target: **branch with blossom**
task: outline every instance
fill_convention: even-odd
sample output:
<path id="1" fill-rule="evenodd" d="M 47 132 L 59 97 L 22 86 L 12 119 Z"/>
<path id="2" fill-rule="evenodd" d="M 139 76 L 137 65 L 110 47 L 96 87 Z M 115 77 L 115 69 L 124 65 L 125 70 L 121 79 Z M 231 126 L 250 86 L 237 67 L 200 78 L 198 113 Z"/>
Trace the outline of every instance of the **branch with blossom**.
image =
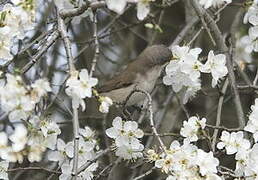
<path id="1" fill-rule="evenodd" d="M 107 0 L 103 1 L 73 0 L 56 0 L 52 2 L 37 0 L 10 0 L 0 3 L 0 62 L 1 66 L 0 83 L 0 179 L 22 179 L 23 177 L 36 179 L 57 178 L 61 180 L 74 179 L 134 179 L 164 179 L 168 180 L 195 179 L 205 180 L 240 179 L 255 180 L 258 173 L 257 149 L 258 129 L 258 100 L 252 95 L 257 94 L 257 43 L 257 0 L 239 4 L 245 7 L 231 20 L 230 38 L 221 32 L 229 31 L 218 22 L 227 22 L 223 15 L 236 5 L 230 0 L 159 1 L 155 0 Z M 164 72 L 152 93 L 135 87 L 121 104 L 114 103 L 110 97 L 101 95 L 97 87 L 112 75 L 116 76 L 115 69 L 123 69 L 124 57 L 134 58 L 146 43 L 163 42 L 169 42 L 172 55 L 169 62 L 164 67 Z M 128 101 L 136 94 L 143 94 L 146 98 L 144 103 L 139 102 L 140 108 L 128 106 Z M 179 25 L 176 19 L 184 13 L 168 14 L 176 11 L 184 6 L 186 21 Z M 229 98 L 233 96 L 236 113 L 232 113 Z M 241 25 L 240 20 L 244 23 L 247 34 L 235 28 Z M 207 47 L 201 40 L 207 35 Z M 226 168 L 225 161 L 234 165 Z M 247 96 L 241 91 L 246 91 Z"/>

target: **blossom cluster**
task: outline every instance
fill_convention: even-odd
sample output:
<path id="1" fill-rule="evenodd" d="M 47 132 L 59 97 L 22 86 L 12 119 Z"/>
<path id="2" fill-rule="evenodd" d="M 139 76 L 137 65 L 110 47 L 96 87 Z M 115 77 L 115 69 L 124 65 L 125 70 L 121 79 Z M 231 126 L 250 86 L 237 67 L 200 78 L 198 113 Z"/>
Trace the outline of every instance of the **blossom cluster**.
<path id="1" fill-rule="evenodd" d="M 2 84 L 0 87 L 0 99 L 1 107 L 4 112 L 9 113 L 9 119 L 10 121 L 19 120 L 26 120 L 32 113 L 37 103 L 39 103 L 42 97 L 46 95 L 47 95 L 47 93 L 51 91 L 51 88 L 48 81 L 45 79 L 40 79 L 36 80 L 33 84 L 29 85 L 25 85 L 21 77 L 19 76 L 14 75 L 10 74 L 6 74 L 6 83 L 2 80 Z"/>
<path id="2" fill-rule="evenodd" d="M 182 146 L 178 141 L 173 141 L 170 146 L 170 148 L 159 154 L 155 153 L 153 150 L 149 150 L 148 153 L 150 161 L 155 161 L 155 167 L 161 169 L 162 172 L 167 174 L 168 176 L 165 180 L 188 179 L 201 179 L 205 180 L 210 179 L 218 180 L 222 179 L 217 175 L 217 168 L 219 164 L 219 160 L 213 156 L 213 152 L 206 152 L 202 150 L 197 148 L 197 146 L 191 144 L 185 141 Z"/>
<path id="3" fill-rule="evenodd" d="M 232 2 L 232 0 L 199 0 L 199 3 L 203 6 L 204 6 L 205 9 L 207 9 L 211 7 L 215 7 L 215 8 L 220 6 L 224 4 L 228 4 Z"/>
<path id="4" fill-rule="evenodd" d="M 82 69 L 79 71 L 73 71 L 70 77 L 67 79 L 66 84 L 66 88 L 65 90 L 66 94 L 72 98 L 72 104 L 73 108 L 79 108 L 80 104 L 82 106 L 82 110 L 84 111 L 86 107 L 84 100 L 86 97 L 91 98 L 93 93 L 94 94 L 99 102 L 100 102 L 99 111 L 103 113 L 108 113 L 109 109 L 110 106 L 113 105 L 113 100 L 108 97 L 99 95 L 97 91 L 92 88 L 97 85 L 98 81 L 98 79 L 96 78 L 90 77 L 87 69 Z"/>
<path id="5" fill-rule="evenodd" d="M 14 38 L 18 39 L 22 39 L 24 38 L 27 31 L 32 29 L 34 21 L 35 21 L 35 4 L 34 0 L 30 1 L 22 0 L 11 0 L 11 3 L 8 3 L 4 5 L 3 9 L 0 10 L 0 38 L 1 36 L 0 43 L 0 59 L 9 60 L 10 60 L 14 57 L 11 53 L 11 46 L 12 48 L 14 42 Z"/>
<path id="6" fill-rule="evenodd" d="M 74 158 L 74 141 L 69 141 L 71 142 L 66 143 L 61 139 L 57 139 L 56 150 L 52 151 L 48 154 L 48 159 L 51 161 L 56 161 L 61 167 L 62 173 L 59 177 L 60 180 L 72 179 L 73 156 Z M 79 131 L 79 140 L 78 163 L 78 167 L 80 167 L 85 164 L 85 163 L 90 162 L 94 159 L 97 154 L 97 150 L 99 150 L 96 139 L 95 138 L 95 133 L 90 128 L 86 126 L 84 129 L 80 128 Z M 84 170 L 82 172 L 78 174 L 78 178 L 81 179 L 85 179 L 89 180 L 93 179 L 93 172 L 97 170 L 98 164 L 98 162 L 93 162 Z"/>
<path id="7" fill-rule="evenodd" d="M 249 140 L 244 138 L 244 134 L 243 131 L 233 132 L 231 132 L 223 131 L 221 136 L 220 138 L 220 142 L 216 145 L 219 150 L 226 148 L 226 154 L 230 155 L 235 154 L 236 165 L 235 172 L 236 176 L 241 177 L 243 176 L 247 178 L 245 179 L 251 180 L 255 180 L 258 173 L 258 158 L 257 154 L 258 154 L 257 134 L 258 130 L 257 125 L 258 121 L 257 116 L 258 103 L 258 99 L 255 99 L 255 104 L 250 107 L 252 111 L 249 116 L 249 120 L 247 124 L 244 129 L 244 130 L 253 134 L 253 137 L 255 141 L 255 142 L 252 146 Z"/>
<path id="8" fill-rule="evenodd" d="M 83 69 L 79 71 L 73 71 L 71 75 L 67 80 L 66 85 L 67 87 L 65 91 L 67 95 L 71 97 L 72 99 L 72 104 L 73 108 L 79 108 L 80 104 L 82 107 L 83 112 L 85 109 L 85 103 L 83 99 L 87 97 L 92 97 L 92 87 L 93 87 L 98 83 L 98 79 L 97 78 L 93 78 L 89 76 L 88 71 L 87 69 Z"/>
<path id="9" fill-rule="evenodd" d="M 237 38 L 236 45 L 236 58 L 235 60 L 239 65 L 242 70 L 244 66 L 242 66 L 246 64 L 244 63 L 251 63 L 253 61 L 252 54 L 253 49 L 251 45 L 250 47 L 250 39 L 248 35 L 246 35 L 239 38 Z"/>
<path id="10" fill-rule="evenodd" d="M 106 0 L 107 6 L 109 9 L 119 14 L 122 14 L 124 11 L 126 7 L 127 3 L 137 3 L 137 18 L 140 20 L 142 20 L 149 14 L 150 10 L 150 2 L 156 1 L 154 0 L 118 0 L 120 1 L 114 0 Z"/>
<path id="11" fill-rule="evenodd" d="M 226 131 L 223 131 L 221 137 L 220 136 L 220 141 L 217 145 L 218 150 L 219 149 L 223 149 L 224 148 L 226 149 L 226 153 L 229 155 L 244 151 L 245 151 L 249 149 L 251 144 L 250 144 L 249 140 L 245 139 L 244 140 L 244 135 L 242 131 L 234 132 L 230 133 Z"/>
<path id="12" fill-rule="evenodd" d="M 166 67 L 166 74 L 163 79 L 163 83 L 167 85 L 172 85 L 173 89 L 177 94 L 180 90 L 183 95 L 183 103 L 186 103 L 189 99 L 195 95 L 197 91 L 201 89 L 200 76 L 201 72 L 206 73 L 211 73 L 212 77 L 213 77 L 212 82 L 212 87 L 215 87 L 219 79 L 223 78 L 228 72 L 228 71 L 225 65 L 226 63 L 226 56 L 223 54 L 214 55 L 214 52 L 212 51 L 209 52 L 207 60 L 205 64 L 203 64 L 198 60 L 199 54 L 203 51 L 199 48 L 190 49 L 188 46 L 181 46 L 181 47 L 177 45 L 172 47 L 173 58 L 170 62 Z"/>
<path id="13" fill-rule="evenodd" d="M 224 131 L 223 131 L 221 136 L 220 139 L 222 141 L 218 143 L 217 146 L 218 149 L 222 149 L 225 148 L 226 150 L 226 154 L 230 155 L 235 154 L 236 165 L 235 172 L 235 176 L 238 177 L 247 177 L 244 179 L 251 180 L 255 180 L 258 173 L 258 155 L 257 157 L 258 151 L 258 145 L 256 142 L 251 149 L 251 144 L 249 140 L 245 139 L 242 131 L 229 133 L 230 132 Z"/>
<path id="14" fill-rule="evenodd" d="M 254 137 L 255 142 L 258 142 L 258 99 L 255 99 L 255 104 L 251 106 L 251 110 L 252 110 L 249 116 L 249 120 L 247 124 L 244 129 L 244 130 L 249 132 L 253 134 L 253 139 Z"/>
<path id="15" fill-rule="evenodd" d="M 86 97 L 90 98 L 94 94 L 99 102 L 100 102 L 99 111 L 103 113 L 108 113 L 109 111 L 109 107 L 114 104 L 113 103 L 112 99 L 108 97 L 99 95 L 97 91 L 92 88 L 97 85 L 98 81 L 98 79 L 89 76 L 88 71 L 87 69 L 82 69 L 79 71 L 73 71 L 71 75 L 67 80 L 66 85 L 67 87 L 65 91 L 67 95 L 71 97 L 72 99 L 72 104 L 73 108 L 79 108 L 80 104 L 82 106 L 82 110 L 84 111 L 86 107 L 84 100 Z"/>
<path id="16" fill-rule="evenodd" d="M 29 120 L 28 124 L 28 128 L 21 124 L 16 127 L 14 132 L 8 137 L 7 133 L 3 132 L 0 132 L 0 158 L 4 160 L 0 162 L 0 179 L 8 179 L 7 171 L 9 162 L 14 162 L 18 161 L 19 163 L 23 162 L 24 156 L 28 156 L 28 160 L 31 162 L 38 162 L 42 160 L 43 154 L 47 149 L 53 150 L 48 153 L 48 160 L 57 162 L 61 168 L 62 173 L 59 177 L 60 180 L 64 180 L 72 178 L 72 171 L 74 151 L 74 142 L 72 141 L 65 143 L 61 138 L 57 139 L 57 136 L 62 133 L 58 126 L 55 122 L 43 119 L 39 119 L 41 118 L 36 116 Z M 79 129 L 79 147 L 78 166 L 80 167 L 86 163 L 90 162 L 94 159 L 97 154 L 96 150 L 99 150 L 95 137 L 95 133 L 87 126 L 83 129 Z M 84 170 L 78 174 L 78 178 L 90 180 L 93 179 L 93 172 L 97 170 L 98 164 L 97 162 L 93 162 Z M 9 140 L 12 143 L 9 146 Z"/>
<path id="17" fill-rule="evenodd" d="M 112 125 L 114 126 L 106 130 L 106 132 L 107 136 L 115 140 L 114 145 L 115 143 L 116 155 L 116 156 L 121 157 L 125 159 L 135 159 L 143 157 L 142 151 L 144 150 L 144 146 L 143 146 L 138 138 L 142 138 L 144 134 L 142 130 L 138 128 L 138 126 L 137 122 L 133 121 L 126 121 L 124 122 L 121 117 L 117 117 L 113 120 Z"/>
<path id="18" fill-rule="evenodd" d="M 254 0 L 252 4 L 249 8 L 244 17 L 244 20 L 243 20 L 245 24 L 250 23 L 251 25 L 251 26 L 248 31 L 248 35 L 244 36 L 245 44 L 245 52 L 250 53 L 253 51 L 256 52 L 258 52 L 258 40 L 257 42 L 258 34 L 258 13 L 257 15 L 258 7 L 258 1 Z"/>
<path id="19" fill-rule="evenodd" d="M 149 160 L 155 162 L 155 167 L 161 169 L 162 172 L 167 174 L 168 176 L 166 180 L 185 179 L 199 179 L 208 180 L 206 179 L 223 180 L 218 174 L 217 168 L 219 165 L 219 160 L 213 156 L 213 152 L 206 152 L 200 149 L 191 143 L 197 141 L 201 135 L 205 133 L 206 122 L 205 118 L 200 119 L 194 116 L 188 119 L 188 121 L 184 121 L 183 126 L 180 131 L 180 135 L 184 136 L 184 140 L 182 145 L 177 141 L 173 141 L 170 146 L 171 147 L 160 153 L 150 150 L 147 151 L 147 156 Z M 250 141 L 244 137 L 244 131 L 230 132 L 223 130 L 218 143 L 217 144 L 217 150 L 223 150 L 224 148 L 227 155 L 235 155 L 236 167 L 234 172 L 236 177 L 245 177 L 249 180 L 255 180 L 258 173 L 258 144 L 254 143 L 252 146 Z M 255 104 L 251 106 L 252 111 L 249 116 L 249 120 L 244 130 L 253 133 L 253 137 L 256 143 L 257 141 L 257 126 L 256 125 L 258 121 L 257 116 L 258 99 L 256 99 Z"/>
<path id="20" fill-rule="evenodd" d="M 206 124 L 206 120 L 205 118 L 199 119 L 199 118 L 195 116 L 188 118 L 188 121 L 184 121 L 183 123 L 183 127 L 181 128 L 180 133 L 185 139 L 185 140 L 190 142 L 194 142 L 198 140 L 198 136 L 201 135 L 202 135 L 202 130 L 205 128 Z"/>
<path id="21" fill-rule="evenodd" d="M 254 144 L 252 148 L 245 151 L 239 151 L 236 155 L 235 159 L 237 160 L 235 171 L 235 174 L 240 177 L 242 176 L 246 177 L 247 180 L 253 180 L 257 179 L 258 169 L 258 144 Z"/>
<path id="22" fill-rule="evenodd" d="M 41 119 L 37 116 L 32 117 L 27 123 L 28 125 L 28 129 L 21 123 L 16 126 L 14 132 L 9 135 L 5 132 L 0 132 L 0 139 L 1 137 L 0 146 L 0 157 L 5 160 L 9 162 L 17 162 L 22 163 L 24 159 L 24 156 L 27 156 L 30 162 L 37 162 L 41 161 L 43 153 L 45 152 L 47 148 L 51 149 L 55 148 L 57 136 L 61 133 L 61 131 L 58 126 L 55 122 L 49 120 Z"/>

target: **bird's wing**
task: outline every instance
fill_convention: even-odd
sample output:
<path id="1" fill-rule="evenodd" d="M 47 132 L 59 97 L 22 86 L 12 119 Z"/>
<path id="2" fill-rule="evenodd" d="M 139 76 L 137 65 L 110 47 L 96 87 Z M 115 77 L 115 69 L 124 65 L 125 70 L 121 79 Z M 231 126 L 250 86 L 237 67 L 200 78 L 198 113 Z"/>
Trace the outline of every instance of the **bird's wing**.
<path id="1" fill-rule="evenodd" d="M 97 88 L 98 92 L 101 93 L 108 92 L 116 89 L 123 88 L 129 86 L 134 83 L 135 80 L 137 75 L 137 72 L 134 66 L 132 65 L 135 63 L 131 63 L 126 69 L 116 76 L 114 77 L 110 80 L 103 84 L 101 87 Z"/>
<path id="2" fill-rule="evenodd" d="M 119 75 L 108 81 L 103 85 L 102 86 L 98 88 L 98 92 L 100 93 L 107 92 L 117 89 L 123 88 L 131 85 L 131 83 L 132 85 L 135 78 L 135 76 L 136 75 L 135 74 L 131 74 L 131 73 L 126 76 L 123 74 Z"/>

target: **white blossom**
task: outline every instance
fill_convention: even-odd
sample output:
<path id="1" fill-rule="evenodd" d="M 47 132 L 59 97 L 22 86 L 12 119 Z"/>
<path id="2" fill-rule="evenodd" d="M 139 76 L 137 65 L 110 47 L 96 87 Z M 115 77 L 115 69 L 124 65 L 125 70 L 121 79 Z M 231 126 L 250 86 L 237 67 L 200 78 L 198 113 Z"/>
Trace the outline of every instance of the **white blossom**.
<path id="1" fill-rule="evenodd" d="M 107 7 L 111 10 L 119 14 L 122 14 L 127 4 L 127 0 L 106 0 Z"/>
<path id="2" fill-rule="evenodd" d="M 258 14 L 257 12 L 258 8 L 257 1 L 254 0 L 252 4 L 248 9 L 248 10 L 245 15 L 243 21 L 245 24 L 249 22 L 251 24 L 255 26 L 258 25 Z"/>
<path id="3" fill-rule="evenodd" d="M 226 149 L 226 153 L 230 155 L 231 154 L 237 153 L 237 152 L 242 150 L 246 150 L 250 148 L 250 142 L 246 139 L 244 139 L 244 136 L 242 131 L 229 133 L 230 132 L 224 131 L 223 131 L 221 136 L 220 138 L 221 142 L 218 143 L 217 146 L 218 149 L 222 149 L 224 148 Z"/>
<path id="4" fill-rule="evenodd" d="M 257 24 L 258 26 L 258 14 L 257 12 L 258 8 L 257 1 L 253 1 L 253 3 L 249 8 L 247 12 L 244 17 L 244 23 L 248 23 L 248 22 L 253 26 L 249 28 L 248 32 L 248 36 L 246 36 L 245 41 L 246 47 L 245 49 L 246 51 L 251 53 L 252 51 L 257 52 L 258 52 L 258 39 L 257 41 L 258 35 L 258 29 Z"/>
<path id="5" fill-rule="evenodd" d="M 61 169 L 62 173 L 59 177 L 59 180 L 67 180 L 72 179 L 72 165 L 68 163 L 65 163 L 61 165 Z"/>
<path id="6" fill-rule="evenodd" d="M 3 39 L 0 40 L 0 59 L 10 60 L 14 57 L 13 56 L 10 52 L 11 48 L 11 44 L 8 39 L 3 38 Z"/>
<path id="7" fill-rule="evenodd" d="M 10 121 L 25 120 L 29 117 L 34 109 L 36 104 L 40 101 L 41 97 L 45 95 L 47 91 L 51 90 L 46 80 L 42 80 L 40 79 L 30 86 L 31 85 L 25 85 L 20 76 L 15 76 L 10 74 L 6 74 L 6 83 L 4 86 L 0 87 L 0 100 L 1 106 L 4 112 L 8 112 Z"/>
<path id="8" fill-rule="evenodd" d="M 10 179 L 8 178 L 8 174 L 7 171 L 9 166 L 9 162 L 5 161 L 0 161 L 0 179 L 6 180 Z"/>
<path id="9" fill-rule="evenodd" d="M 170 170 L 173 162 L 172 156 L 167 156 L 167 157 L 160 159 L 156 161 L 155 162 L 155 167 L 162 169 L 162 172 L 169 173 Z"/>
<path id="10" fill-rule="evenodd" d="M 46 148 L 43 144 L 35 144 L 31 146 L 30 145 L 28 152 L 28 160 L 31 162 L 38 162 L 42 160 L 43 153 L 45 152 Z"/>
<path id="11" fill-rule="evenodd" d="M 256 143 L 258 140 L 258 98 L 256 99 L 255 100 L 255 104 L 251 106 L 251 109 L 252 111 L 249 116 L 249 120 L 247 124 L 244 129 L 246 131 L 253 133 L 253 137 Z"/>
<path id="12" fill-rule="evenodd" d="M 144 150 L 144 146 L 138 142 L 139 143 L 137 143 L 132 146 L 126 146 L 124 145 L 117 147 L 116 152 L 115 151 L 116 156 L 121 157 L 124 159 L 128 160 L 133 159 L 142 158 L 143 156 L 142 151 Z"/>
<path id="13" fill-rule="evenodd" d="M 13 144 L 12 143 L 12 148 L 14 152 L 18 152 L 24 149 L 27 142 L 27 132 L 28 134 L 27 130 L 25 126 L 21 124 L 22 125 L 16 125 L 14 133 L 8 138 L 11 140 Z"/>
<path id="14" fill-rule="evenodd" d="M 4 132 L 0 132 L 0 157 L 3 151 L 4 152 L 8 145 L 8 137 L 6 133 Z"/>
<path id="15" fill-rule="evenodd" d="M 17 162 L 22 163 L 24 158 L 24 152 L 28 149 L 27 145 L 28 139 L 28 133 L 27 129 L 24 125 L 20 124 L 18 125 L 16 125 L 15 128 L 14 132 L 8 137 L 6 133 L 2 132 L 0 134 L 0 139 L 1 137 L 0 144 L 0 158 L 10 162 Z M 10 144 L 8 140 L 8 138 L 11 142 Z"/>
<path id="16" fill-rule="evenodd" d="M 0 41 L 0 59 L 11 60 L 13 57 L 11 53 L 11 47 L 13 44 L 13 38 L 22 39 L 25 37 L 25 33 L 33 28 L 35 19 L 35 8 L 27 8 L 28 6 L 33 7 L 35 7 L 34 1 L 28 2 L 21 1 L 21 2 L 17 4 L 18 1 L 11 1 L 15 4 L 6 3 L 3 7 L 0 12 L 1 18 L 2 16 L 0 24 L 1 24 L 0 31 L 1 40 Z"/>
<path id="17" fill-rule="evenodd" d="M 80 174 L 81 177 L 86 180 L 90 180 L 94 179 L 94 177 L 93 172 L 97 170 L 98 166 L 98 165 L 97 161 L 96 163 L 90 163 L 92 164 L 88 167 L 82 172 Z"/>
<path id="18" fill-rule="evenodd" d="M 93 172 L 97 170 L 98 164 L 98 162 L 90 162 L 97 157 L 95 156 L 99 153 L 95 151 L 98 149 L 98 148 L 96 139 L 94 138 L 95 134 L 90 128 L 86 126 L 84 129 L 80 128 L 79 131 L 80 137 L 79 135 L 78 154 L 78 167 L 80 167 L 86 163 L 90 163 L 90 165 L 84 170 L 78 174 L 77 179 L 82 180 L 90 180 L 94 178 L 93 173 Z M 49 160 L 58 161 L 61 166 L 62 174 L 58 178 L 62 180 L 71 179 L 72 175 L 73 157 L 73 152 L 74 142 L 69 142 L 66 144 L 60 139 L 58 139 L 57 147 L 57 151 L 52 152 L 52 154 L 49 154 Z"/>
<path id="19" fill-rule="evenodd" d="M 255 180 L 257 179 L 258 169 L 258 145 L 256 142 L 251 149 L 241 151 L 241 153 L 238 153 L 235 158 L 237 161 L 235 172 L 236 175 L 241 176 L 245 176 L 247 180 Z"/>
<path id="20" fill-rule="evenodd" d="M 160 155 L 155 161 L 155 167 L 161 169 L 161 171 L 169 175 L 166 180 L 189 179 L 204 179 L 202 180 L 213 179 L 220 180 L 219 176 L 216 174 L 219 163 L 218 159 L 214 158 L 212 152 L 207 153 L 193 145 L 185 141 L 182 146 L 178 141 L 173 141 L 171 144 L 169 149 L 162 153 Z"/>
<path id="21" fill-rule="evenodd" d="M 199 2 L 203 7 L 204 5 L 205 10 L 206 9 L 212 6 L 215 7 L 216 7 L 220 6 L 224 4 L 228 4 L 232 2 L 232 0 L 199 0 Z"/>
<path id="22" fill-rule="evenodd" d="M 93 96 L 92 95 L 92 87 L 94 87 L 98 82 L 99 81 L 95 78 L 90 77 L 87 70 L 86 69 L 82 69 L 80 72 L 76 71 L 72 73 L 71 77 L 67 80 L 66 84 L 67 88 L 66 89 L 66 93 L 67 95 L 72 97 L 72 101 L 74 109 L 75 108 L 78 108 L 80 104 L 81 105 L 83 110 L 85 110 L 85 104 L 83 100 L 84 98 Z"/>
<path id="23" fill-rule="evenodd" d="M 56 144 L 57 138 L 58 135 L 61 134 L 61 131 L 59 127 L 55 122 L 51 121 L 48 121 L 44 120 L 46 121 L 41 121 L 40 126 L 40 128 L 45 139 L 46 147 L 47 147 L 53 150 Z"/>
<path id="24" fill-rule="evenodd" d="M 197 153 L 196 164 L 199 166 L 201 175 L 203 176 L 208 175 L 212 173 L 217 173 L 217 166 L 219 165 L 219 161 L 216 157 L 215 159 L 212 152 L 207 153 L 202 150 L 198 149 Z"/>
<path id="25" fill-rule="evenodd" d="M 119 14 L 121 14 L 123 13 L 128 2 L 137 3 L 137 18 L 140 20 L 142 20 L 149 14 L 150 10 L 150 2 L 154 1 L 156 0 L 106 0 L 107 7 L 111 10 Z"/>
<path id="26" fill-rule="evenodd" d="M 45 79 L 39 79 L 35 81 L 31 86 L 33 88 L 32 93 L 34 96 L 36 100 L 37 103 L 41 97 L 46 95 L 48 93 L 46 92 L 51 92 L 51 88 L 48 81 Z"/>
<path id="27" fill-rule="evenodd" d="M 143 131 L 140 129 L 138 129 L 138 124 L 134 121 L 129 121 L 123 122 L 121 117 L 116 117 L 113 121 L 112 125 L 114 126 L 106 130 L 106 134 L 111 138 L 115 139 L 116 146 L 118 146 L 119 147 L 124 145 L 127 146 L 130 144 L 132 144 L 132 145 L 139 142 L 138 139 L 143 137 Z"/>
<path id="28" fill-rule="evenodd" d="M 236 61 L 241 65 L 242 62 L 247 63 L 251 63 L 253 59 L 251 54 L 253 50 L 252 43 L 252 41 L 248 35 L 246 35 L 242 37 L 237 40 L 236 45 Z"/>
<path id="29" fill-rule="evenodd" d="M 85 138 L 86 140 L 93 141 L 95 143 L 94 137 L 95 135 L 94 131 L 92 131 L 90 127 L 86 126 L 85 125 L 84 129 L 80 128 L 79 130 L 79 134 Z"/>
<path id="30" fill-rule="evenodd" d="M 92 143 L 92 142 L 85 140 L 82 138 L 80 138 L 79 141 L 79 162 L 85 162 L 94 158 L 95 156 L 94 147 L 95 149 L 95 144 Z"/>
<path id="31" fill-rule="evenodd" d="M 189 118 L 188 121 L 184 121 L 183 123 L 183 127 L 181 128 L 180 133 L 180 134 L 187 139 L 184 140 L 188 140 L 190 142 L 194 142 L 198 140 L 198 135 L 200 132 L 201 129 L 202 131 L 205 127 L 206 119 L 204 118 L 200 119 L 197 117 L 195 116 L 193 116 Z"/>
<path id="32" fill-rule="evenodd" d="M 196 92 L 201 89 L 200 78 L 200 71 L 203 65 L 202 64 L 198 59 L 198 57 L 202 50 L 199 48 L 190 49 L 188 46 L 173 46 L 172 48 L 173 58 L 170 62 L 166 67 L 166 74 L 163 78 L 163 83 L 166 85 L 171 85 L 173 89 L 176 93 L 181 93 L 182 97 L 182 100 L 184 104 L 191 98 L 195 96 Z"/>
<path id="33" fill-rule="evenodd" d="M 52 150 L 54 150 L 56 146 L 57 140 L 57 136 L 62 133 L 58 125 L 54 122 L 50 120 L 44 119 L 38 116 L 34 116 L 29 120 L 30 126 L 30 130 L 28 142 L 27 144 L 30 146 L 34 146 L 38 147 L 38 152 L 39 152 L 41 148 L 42 150 L 48 148 Z"/>
<path id="34" fill-rule="evenodd" d="M 100 97 L 101 106 L 100 104 L 99 109 L 99 111 L 103 113 L 108 113 L 109 112 L 109 108 L 113 103 L 112 99 L 111 99 L 108 97 Z"/>
<path id="35" fill-rule="evenodd" d="M 212 82 L 212 87 L 215 87 L 217 84 L 218 80 L 222 78 L 227 75 L 228 71 L 225 65 L 226 63 L 226 56 L 223 54 L 214 55 L 213 51 L 210 51 L 208 55 L 208 59 L 205 64 L 204 64 L 202 68 L 202 72 L 209 73 L 211 73 L 212 77 L 213 77 Z"/>
<path id="36" fill-rule="evenodd" d="M 141 152 L 144 148 L 144 147 L 140 142 L 139 138 L 142 138 L 144 134 L 142 130 L 138 128 L 138 124 L 134 121 L 129 121 L 123 122 L 121 117 L 117 117 L 113 120 L 112 125 L 114 126 L 106 130 L 106 133 L 108 137 L 115 139 L 115 146 L 117 147 L 116 151 L 116 155 L 125 158 L 123 159 L 128 159 L 132 158 L 135 159 L 139 157 L 142 157 L 142 152 Z"/>
<path id="37" fill-rule="evenodd" d="M 53 151 L 49 153 L 48 158 L 51 161 L 58 161 L 60 165 L 61 164 L 67 161 L 69 159 L 67 158 L 72 158 L 73 156 L 73 144 L 72 142 L 68 142 L 66 145 L 65 142 L 61 139 L 57 139 L 57 150 L 55 151 Z"/>
<path id="38" fill-rule="evenodd" d="M 89 166 L 83 171 L 79 174 L 77 175 L 77 179 L 82 180 L 92 180 L 94 176 L 93 177 L 93 172 L 97 170 L 98 165 L 97 161 L 96 163 L 91 163 L 91 165 Z M 62 164 L 61 169 L 62 173 L 59 177 L 59 180 L 68 180 L 72 178 L 73 177 L 72 175 L 72 171 L 73 161 L 69 161 L 71 162 L 69 163 L 70 162 Z M 79 167 L 83 165 L 82 163 L 78 163 Z"/>
<path id="39" fill-rule="evenodd" d="M 138 0 L 137 7 L 137 17 L 139 20 L 143 20 L 148 15 L 150 11 L 150 2 L 155 0 Z"/>

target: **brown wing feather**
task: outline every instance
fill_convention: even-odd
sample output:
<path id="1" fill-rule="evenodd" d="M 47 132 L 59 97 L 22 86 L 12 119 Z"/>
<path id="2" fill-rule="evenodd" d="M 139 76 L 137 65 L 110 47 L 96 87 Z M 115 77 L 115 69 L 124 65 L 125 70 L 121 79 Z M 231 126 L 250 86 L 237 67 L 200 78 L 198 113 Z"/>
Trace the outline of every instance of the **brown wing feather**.
<path id="1" fill-rule="evenodd" d="M 114 77 L 110 80 L 106 82 L 100 87 L 97 89 L 99 93 L 108 92 L 117 89 L 129 86 L 129 85 L 133 84 L 137 74 L 137 67 L 134 67 L 134 64 L 136 63 L 131 63 L 126 69 L 116 76 Z"/>
<path id="2" fill-rule="evenodd" d="M 130 79 L 134 79 L 132 78 L 128 79 L 128 80 L 124 81 L 123 77 L 122 79 L 121 76 L 117 76 L 117 77 L 112 79 L 109 81 L 108 81 L 102 86 L 98 88 L 98 92 L 100 93 L 107 92 L 117 89 L 129 86 L 129 85 L 133 84 L 133 81 L 131 80 Z"/>

